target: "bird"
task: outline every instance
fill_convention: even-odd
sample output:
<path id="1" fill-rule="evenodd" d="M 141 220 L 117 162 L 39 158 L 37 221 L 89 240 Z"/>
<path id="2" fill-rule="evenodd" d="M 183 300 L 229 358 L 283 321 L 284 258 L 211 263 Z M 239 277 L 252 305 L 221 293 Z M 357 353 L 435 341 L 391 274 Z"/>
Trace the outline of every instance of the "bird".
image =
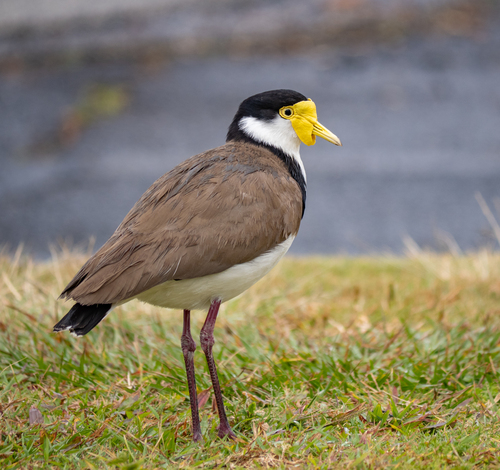
<path id="1" fill-rule="evenodd" d="M 227 418 L 213 354 L 215 324 L 221 304 L 239 295 L 268 273 L 287 252 L 298 232 L 306 205 L 306 174 L 300 155 L 300 144 L 314 145 L 318 136 L 338 146 L 342 145 L 338 137 L 318 122 L 315 102 L 298 92 L 286 88 L 256 94 L 242 101 L 229 127 L 225 144 L 189 158 L 156 180 L 133 207 L 109 239 L 81 268 L 62 292 L 60 298 L 76 302 L 69 311 L 52 329 L 56 332 L 67 330 L 78 337 L 87 334 L 116 307 L 134 299 L 154 305 L 183 311 L 183 330 L 180 343 L 184 358 L 190 402 L 192 438 L 196 442 L 203 440 L 199 415 L 194 362 L 196 343 L 190 333 L 191 310 L 209 310 L 200 333 L 200 345 L 206 357 L 219 417 L 218 437 L 236 438 Z"/>

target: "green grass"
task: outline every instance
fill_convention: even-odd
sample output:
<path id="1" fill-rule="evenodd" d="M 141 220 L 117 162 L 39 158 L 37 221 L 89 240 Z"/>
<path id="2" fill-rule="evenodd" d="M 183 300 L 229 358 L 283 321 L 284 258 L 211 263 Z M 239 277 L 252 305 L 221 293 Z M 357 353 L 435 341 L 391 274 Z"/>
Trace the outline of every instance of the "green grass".
<path id="1" fill-rule="evenodd" d="M 292 468 L 500 468 L 500 421 L 498 415 L 500 396 L 500 255 L 482 252 L 461 258 L 424 254 L 412 259 L 382 258 L 328 258 L 288 259 L 245 295 L 223 306 L 216 330 L 215 353 L 229 418 L 239 439 L 235 442 L 216 438 L 217 418 L 204 357 L 199 347 L 195 355 L 204 444 L 191 443 L 189 404 L 180 343 L 182 312 L 163 310 L 133 302 L 117 310 L 86 337 L 78 339 L 66 334 L 51 334 L 51 327 L 71 305 L 54 300 L 85 258 L 63 252 L 59 258 L 44 264 L 27 259 L 0 259 L 0 468 L 21 468 Z M 205 316 L 196 311 L 192 330 L 196 338 Z M 34 417 L 42 415 L 43 423 L 30 425 L 30 408 Z"/>

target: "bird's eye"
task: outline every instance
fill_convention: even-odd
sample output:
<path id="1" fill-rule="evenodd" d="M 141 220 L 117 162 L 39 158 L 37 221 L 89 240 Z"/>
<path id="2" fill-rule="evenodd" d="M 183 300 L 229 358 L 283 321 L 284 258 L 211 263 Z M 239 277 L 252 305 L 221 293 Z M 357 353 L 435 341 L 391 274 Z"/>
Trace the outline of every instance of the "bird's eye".
<path id="1" fill-rule="evenodd" d="M 290 107 L 283 107 L 285 108 L 281 108 L 279 112 L 280 116 L 286 119 L 290 118 L 294 113 L 293 109 Z"/>

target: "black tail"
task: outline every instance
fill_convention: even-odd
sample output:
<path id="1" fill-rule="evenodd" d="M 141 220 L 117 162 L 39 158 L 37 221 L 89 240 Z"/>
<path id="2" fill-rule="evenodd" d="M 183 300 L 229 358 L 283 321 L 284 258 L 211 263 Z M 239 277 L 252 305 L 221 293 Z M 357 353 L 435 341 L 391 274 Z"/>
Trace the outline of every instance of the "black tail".
<path id="1" fill-rule="evenodd" d="M 93 329 L 106 315 L 113 304 L 107 304 L 83 305 L 76 303 L 66 315 L 54 326 L 53 331 L 55 332 L 67 330 L 79 336 L 83 336 Z"/>

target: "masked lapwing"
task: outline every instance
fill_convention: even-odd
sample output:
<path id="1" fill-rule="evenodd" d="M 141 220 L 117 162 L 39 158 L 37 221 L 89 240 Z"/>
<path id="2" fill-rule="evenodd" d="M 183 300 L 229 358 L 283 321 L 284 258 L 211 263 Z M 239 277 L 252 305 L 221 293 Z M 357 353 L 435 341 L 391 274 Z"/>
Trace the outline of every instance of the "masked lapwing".
<path id="1" fill-rule="evenodd" d="M 341 140 L 318 122 L 315 103 L 300 93 L 290 90 L 274 90 L 251 96 L 242 102 L 228 130 L 226 144 L 192 157 L 162 176 L 145 192 L 107 242 L 84 265 L 63 291 L 60 298 L 76 300 L 70 311 L 54 326 L 54 331 L 68 330 L 78 336 L 86 335 L 116 306 L 135 299 L 158 306 L 183 310 L 183 330 L 181 342 L 186 368 L 192 418 L 193 440 L 202 440 L 199 416 L 193 356 L 197 346 L 190 333 L 190 311 L 196 309 L 209 310 L 200 334 L 200 342 L 207 360 L 220 421 L 217 435 L 235 437 L 227 419 L 212 350 L 214 339 L 213 333 L 220 305 L 242 293 L 269 272 L 287 252 L 298 232 L 306 201 L 306 175 L 299 151 L 300 143 L 313 146 L 317 135 L 338 146 Z"/>

